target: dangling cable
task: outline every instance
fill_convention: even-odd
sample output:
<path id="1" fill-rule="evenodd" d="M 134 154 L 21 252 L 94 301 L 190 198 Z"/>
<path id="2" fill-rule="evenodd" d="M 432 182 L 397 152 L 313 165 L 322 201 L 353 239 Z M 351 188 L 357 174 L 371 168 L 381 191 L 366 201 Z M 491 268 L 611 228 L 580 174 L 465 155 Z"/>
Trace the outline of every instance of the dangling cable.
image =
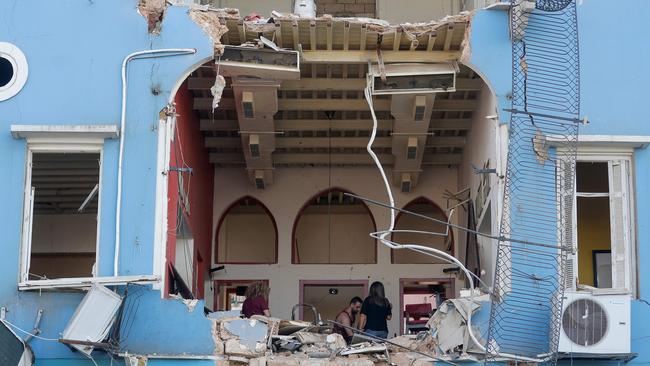
<path id="1" fill-rule="evenodd" d="M 394 232 L 396 213 L 394 197 L 384 169 L 377 156 L 372 149 L 372 146 L 376 137 L 378 124 L 374 108 L 370 90 L 367 86 L 363 92 L 370 110 L 373 122 L 373 128 L 366 149 L 372 158 L 381 175 L 390 203 L 390 218 L 389 229 L 370 234 L 371 237 L 379 239 L 380 242 L 392 249 L 407 249 L 415 251 L 440 259 L 445 260 L 449 263 L 456 264 L 469 280 L 470 288 L 470 301 L 474 303 L 475 291 L 474 281 L 471 280 L 473 274 L 455 257 L 443 251 L 430 247 L 414 244 L 401 244 L 385 238 L 389 235 Z M 467 321 L 466 325 L 470 339 L 483 352 L 487 351 L 484 345 L 480 343 L 476 337 L 472 328 L 472 308 L 464 309 L 467 317 Z M 543 362 L 546 360 L 518 356 L 513 354 L 499 353 L 498 355 L 505 358 L 524 361 L 535 362 Z M 443 222 L 448 228 L 452 224 Z M 430 233 L 438 235 L 441 233 Z M 378 238 L 375 234 L 379 234 Z"/>
<path id="2" fill-rule="evenodd" d="M 372 146 L 376 137 L 378 124 L 374 108 L 370 90 L 367 86 L 364 90 L 365 97 L 370 109 L 373 122 L 373 127 L 370 138 L 366 147 L 367 151 L 371 156 L 382 177 L 388 196 L 391 207 L 395 206 L 394 198 L 385 172 L 376 154 L 372 149 Z M 394 209 L 390 209 L 390 222 L 388 230 L 389 231 L 393 231 L 396 217 L 396 213 Z M 386 245 L 392 248 L 391 244 L 384 240 L 388 233 L 386 232 L 380 236 L 380 241 Z"/>

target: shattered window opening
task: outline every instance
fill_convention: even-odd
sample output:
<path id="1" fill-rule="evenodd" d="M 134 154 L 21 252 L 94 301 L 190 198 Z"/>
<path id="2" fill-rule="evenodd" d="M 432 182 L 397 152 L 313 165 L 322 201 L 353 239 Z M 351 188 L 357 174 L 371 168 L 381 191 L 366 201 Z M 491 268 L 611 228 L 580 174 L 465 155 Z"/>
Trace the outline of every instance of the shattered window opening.
<path id="1" fill-rule="evenodd" d="M 33 152 L 31 170 L 32 209 L 30 234 L 31 240 L 29 269 L 29 279 L 52 279 L 61 278 L 92 277 L 95 273 L 98 222 L 100 157 L 100 153 L 41 153 Z"/>
<path id="2" fill-rule="evenodd" d="M 601 288 L 625 289 L 633 293 L 635 289 L 636 266 L 632 257 L 634 251 L 634 222 L 632 206 L 633 198 L 631 170 L 629 157 L 604 156 L 600 158 L 593 158 L 576 162 L 576 179 L 575 208 L 573 214 L 575 233 L 574 243 L 578 252 L 571 259 L 575 281 L 580 286 L 589 286 Z"/>

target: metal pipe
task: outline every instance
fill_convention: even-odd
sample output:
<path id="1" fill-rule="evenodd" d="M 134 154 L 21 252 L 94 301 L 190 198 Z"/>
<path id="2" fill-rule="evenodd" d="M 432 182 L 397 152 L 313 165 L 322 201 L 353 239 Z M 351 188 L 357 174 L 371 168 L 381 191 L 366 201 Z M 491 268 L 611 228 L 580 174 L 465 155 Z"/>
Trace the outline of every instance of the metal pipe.
<path id="1" fill-rule="evenodd" d="M 114 268 L 114 276 L 119 276 L 119 270 L 120 238 L 121 218 L 122 184 L 123 164 L 123 160 L 125 133 L 126 115 L 127 87 L 127 67 L 129 62 L 134 59 L 163 57 L 180 55 L 195 54 L 197 51 L 193 48 L 170 48 L 166 49 L 161 49 L 137 51 L 130 54 L 125 57 L 122 63 L 121 74 L 122 87 L 121 110 L 120 128 L 119 135 L 119 150 L 118 165 L 117 188 L 116 206 L 115 241 Z"/>
<path id="2" fill-rule="evenodd" d="M 37 314 L 32 332 L 32 333 L 28 334 L 26 338 L 24 340 L 26 343 L 30 341 L 36 336 L 38 336 L 41 332 L 40 328 L 40 324 L 44 309 L 39 309 L 37 313 Z"/>
<path id="3" fill-rule="evenodd" d="M 295 320 L 295 310 L 298 308 L 303 307 L 307 307 L 311 309 L 313 311 L 314 315 L 314 324 L 317 325 L 321 325 L 322 321 L 320 315 L 317 311 L 316 307 L 314 305 L 308 304 L 297 304 L 293 306 L 292 311 L 292 315 L 291 320 Z"/>
<path id="4" fill-rule="evenodd" d="M 503 236 L 496 236 L 484 233 L 441 220 L 421 214 L 397 207 L 394 205 L 389 205 L 375 200 L 349 193 L 344 193 L 344 195 L 358 199 L 371 204 L 383 207 L 402 213 L 404 213 L 428 220 L 472 234 L 504 242 L 510 242 L 533 246 L 537 246 L 567 251 L 571 251 L 571 248 L 567 248 L 550 244 L 516 239 Z M 390 229 L 388 230 L 384 230 L 381 232 L 389 232 L 394 230 Z"/>

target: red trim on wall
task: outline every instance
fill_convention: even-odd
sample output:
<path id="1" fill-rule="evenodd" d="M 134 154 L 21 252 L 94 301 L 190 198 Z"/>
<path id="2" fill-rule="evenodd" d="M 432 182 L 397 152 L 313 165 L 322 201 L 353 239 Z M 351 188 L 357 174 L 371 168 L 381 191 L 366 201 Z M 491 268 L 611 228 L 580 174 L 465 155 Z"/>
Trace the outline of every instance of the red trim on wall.
<path id="1" fill-rule="evenodd" d="M 203 298 L 204 292 L 204 279 L 210 266 L 210 262 L 201 259 L 211 258 L 212 228 L 212 215 L 214 168 L 210 162 L 208 153 L 204 146 L 204 139 L 199 127 L 199 118 L 193 108 L 193 94 L 187 89 L 187 80 L 180 87 L 175 97 L 177 115 L 173 141 L 171 142 L 170 157 L 170 166 L 180 168 L 184 159 L 185 164 L 193 169 L 191 177 L 187 173 L 183 173 L 185 189 L 191 193 L 189 199 L 190 213 L 182 212 L 192 232 L 195 250 L 193 267 L 197 285 L 189 284 L 197 298 Z M 167 265 L 175 263 L 176 238 L 176 230 L 179 224 L 177 214 L 179 209 L 178 178 L 179 172 L 170 170 L 168 174 L 167 238 L 166 253 Z M 169 277 L 165 283 L 165 296 L 169 293 Z"/>
<path id="2" fill-rule="evenodd" d="M 404 302 L 403 298 L 404 294 L 404 282 L 423 281 L 438 281 L 446 284 L 446 296 L 448 299 L 454 297 L 455 293 L 455 283 L 453 278 L 399 278 L 399 320 L 400 334 L 404 334 Z"/>
<path id="3" fill-rule="evenodd" d="M 445 211 L 438 205 L 430 199 L 423 196 L 414 199 L 403 206 L 403 210 L 408 210 L 409 206 L 420 203 L 426 203 L 432 205 L 443 216 L 445 221 L 448 221 L 448 217 Z M 448 253 L 454 256 L 455 254 L 455 243 L 453 231 L 450 227 L 449 234 L 451 238 L 451 251 Z M 395 249 L 391 249 L 391 264 L 428 264 L 426 263 L 395 263 L 394 252 L 395 254 Z M 395 229 L 399 229 L 398 226 L 399 220 L 403 214 L 403 212 L 398 212 L 395 219 Z M 391 235 L 391 240 L 395 239 L 394 238 L 394 234 Z"/>
<path id="4" fill-rule="evenodd" d="M 258 199 L 248 195 L 238 199 L 229 205 L 224 211 L 219 218 L 215 234 L 214 245 L 214 257 L 215 263 L 222 264 L 274 264 L 278 263 L 278 229 L 276 221 L 272 213 L 265 204 Z M 274 260 L 271 262 L 220 262 L 218 256 L 218 245 L 219 231 L 223 222 L 230 211 L 232 209 L 237 206 L 240 202 L 247 199 L 252 200 L 258 203 L 266 213 L 271 220 L 275 231 L 275 235 L 274 252 L 275 250 Z"/>
<path id="5" fill-rule="evenodd" d="M 294 264 L 312 264 L 317 265 L 342 264 L 346 265 L 363 264 L 377 264 L 377 242 L 375 239 L 374 251 L 374 260 L 369 263 L 316 263 L 298 262 L 297 257 L 297 251 L 296 247 L 297 243 L 295 238 L 298 223 L 304 212 L 311 204 L 315 198 L 331 191 L 340 191 L 344 193 L 354 194 L 350 190 L 335 186 L 318 192 L 313 195 L 303 204 L 295 218 L 292 230 L 291 241 L 292 252 L 291 263 Z M 375 219 L 369 207 L 365 202 L 361 201 L 362 206 L 365 208 L 372 221 L 373 227 L 373 231 L 377 232 L 377 227 Z"/>

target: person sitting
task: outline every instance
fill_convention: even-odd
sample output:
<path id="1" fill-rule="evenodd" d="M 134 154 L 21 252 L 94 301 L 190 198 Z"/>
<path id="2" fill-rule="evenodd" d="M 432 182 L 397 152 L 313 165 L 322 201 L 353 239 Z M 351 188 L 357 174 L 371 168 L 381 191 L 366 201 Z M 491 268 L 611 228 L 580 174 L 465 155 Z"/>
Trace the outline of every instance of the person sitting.
<path id="1" fill-rule="evenodd" d="M 368 295 L 363 302 L 361 309 L 361 313 L 359 321 L 359 329 L 372 336 L 385 339 L 388 337 L 388 333 L 387 320 L 390 320 L 392 316 L 392 306 L 385 296 L 384 285 L 380 282 L 377 281 L 372 283 Z"/>
<path id="2" fill-rule="evenodd" d="M 353 327 L 356 320 L 356 316 L 359 312 L 361 308 L 362 300 L 359 296 L 354 296 L 350 301 L 349 305 L 345 308 L 336 316 L 335 321 L 348 327 Z M 333 332 L 341 335 L 349 345 L 353 337 L 354 333 L 351 329 L 343 327 L 339 325 L 335 324 L 333 328 Z"/>
<path id="3" fill-rule="evenodd" d="M 254 315 L 262 315 L 270 317 L 270 313 L 268 303 L 268 298 L 270 290 L 266 282 L 258 281 L 248 286 L 245 293 L 246 298 L 243 304 L 241 313 L 244 317 L 249 318 Z"/>

